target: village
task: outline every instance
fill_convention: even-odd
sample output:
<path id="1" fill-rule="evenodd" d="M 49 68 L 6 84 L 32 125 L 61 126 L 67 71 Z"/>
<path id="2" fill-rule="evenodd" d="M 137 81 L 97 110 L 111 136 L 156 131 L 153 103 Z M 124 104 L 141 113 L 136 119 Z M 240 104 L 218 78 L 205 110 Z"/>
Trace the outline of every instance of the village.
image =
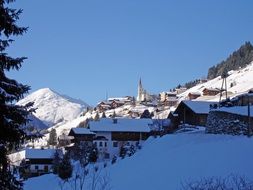
<path id="1" fill-rule="evenodd" d="M 48 143 L 48 146 L 39 148 L 27 147 L 20 151 L 9 155 L 13 165 L 20 171 L 22 171 L 22 175 L 25 179 L 53 172 L 54 157 L 56 153 L 62 156 L 67 153 L 78 159 L 78 154 L 80 157 L 80 152 L 88 152 L 88 154 L 95 154 L 95 158 L 91 162 L 108 162 L 127 155 L 131 155 L 140 150 L 144 142 L 151 136 L 162 136 L 167 134 L 171 134 L 179 130 L 191 130 L 200 126 L 206 128 L 206 133 L 220 134 L 245 135 L 251 135 L 252 131 L 253 117 L 249 114 L 252 113 L 253 93 L 251 89 L 247 92 L 228 98 L 227 95 L 227 89 L 221 88 L 205 88 L 201 92 L 187 92 L 188 89 L 182 87 L 169 92 L 163 92 L 158 95 L 151 95 L 143 88 L 141 78 L 138 85 L 137 98 L 129 96 L 114 98 L 109 98 L 105 101 L 99 102 L 93 110 L 94 116 L 82 122 L 77 126 L 58 136 L 57 135 L 54 128 L 49 132 L 48 142 L 54 138 L 52 143 Z M 130 111 L 123 117 L 116 114 L 115 109 L 130 105 L 133 106 L 144 106 L 147 108 L 141 113 Z M 170 110 L 166 117 L 160 118 L 149 112 L 150 107 L 155 110 L 156 114 L 165 110 Z M 188 93 L 184 100 L 179 99 L 183 93 Z M 205 101 L 206 98 L 213 99 L 219 99 L 219 101 Z M 227 120 L 226 124 L 220 124 L 223 120 Z M 52 138 L 52 132 L 56 133 Z"/>

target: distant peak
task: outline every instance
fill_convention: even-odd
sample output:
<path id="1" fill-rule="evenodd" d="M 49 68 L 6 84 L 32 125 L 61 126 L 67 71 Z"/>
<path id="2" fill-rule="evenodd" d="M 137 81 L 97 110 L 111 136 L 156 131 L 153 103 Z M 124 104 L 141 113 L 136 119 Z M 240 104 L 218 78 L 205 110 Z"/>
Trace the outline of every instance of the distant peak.
<path id="1" fill-rule="evenodd" d="M 49 94 L 47 93 L 51 94 L 55 94 L 59 95 L 60 94 L 55 91 L 49 88 L 42 88 L 40 89 L 39 89 L 33 92 L 32 94 Z"/>

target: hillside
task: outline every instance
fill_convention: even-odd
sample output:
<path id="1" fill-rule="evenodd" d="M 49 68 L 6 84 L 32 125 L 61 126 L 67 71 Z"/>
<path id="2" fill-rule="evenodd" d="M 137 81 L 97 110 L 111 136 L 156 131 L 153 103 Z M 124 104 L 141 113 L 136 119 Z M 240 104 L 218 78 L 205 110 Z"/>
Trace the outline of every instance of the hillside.
<path id="1" fill-rule="evenodd" d="M 171 189 L 175 190 L 180 189 L 182 183 L 193 180 L 198 180 L 205 177 L 214 177 L 212 176 L 223 177 L 232 174 L 245 176 L 252 180 L 253 178 L 253 165 L 249 164 L 253 155 L 253 139 L 242 136 L 214 135 L 206 134 L 201 130 L 194 133 L 180 133 L 171 135 L 167 135 L 163 137 L 154 139 L 149 139 L 145 144 L 143 148 L 132 157 L 117 161 L 116 164 L 108 166 L 107 168 L 102 170 L 102 175 L 110 176 L 110 185 L 112 190 L 138 190 L 143 189 L 148 190 L 159 189 Z M 32 189 L 42 190 L 46 189 L 55 190 L 59 190 L 59 179 L 54 174 L 50 174 L 35 178 L 32 178 L 25 182 L 25 190 L 34 190 Z M 90 189 L 90 179 L 88 175 L 86 183 L 86 189 Z M 67 183 L 64 190 L 72 189 Z"/>
<path id="2" fill-rule="evenodd" d="M 45 89 L 40 89 L 27 96 L 23 99 L 18 102 L 17 104 L 21 105 L 25 105 L 29 102 L 34 102 L 34 108 L 37 108 L 36 113 L 33 114 L 42 121 L 48 126 L 50 127 L 57 124 L 62 123 L 73 120 L 74 119 L 81 114 L 84 109 L 88 106 L 87 104 L 79 101 L 80 100 L 75 100 L 65 96 L 61 95 L 54 91 L 48 88 L 43 88 Z"/>
<path id="3" fill-rule="evenodd" d="M 250 42 L 245 42 L 245 44 L 241 46 L 238 50 L 234 51 L 225 61 L 223 61 L 215 66 L 214 66 L 210 68 L 209 67 L 207 79 L 212 79 L 217 77 L 221 75 L 224 71 L 226 72 L 232 70 L 238 70 L 239 68 L 243 68 L 247 66 L 249 63 L 253 61 L 253 47 Z"/>
<path id="4" fill-rule="evenodd" d="M 231 97 L 236 96 L 234 95 L 240 94 L 246 92 L 250 89 L 253 88 L 253 62 L 246 67 L 245 68 L 234 71 L 235 70 L 228 71 L 229 75 L 227 78 L 228 95 Z M 191 92 L 198 92 L 202 94 L 202 91 L 206 88 L 216 88 L 220 89 L 222 84 L 222 80 L 220 76 L 215 78 L 204 83 L 199 84 L 189 89 L 185 92 L 179 95 L 180 99 L 182 100 L 186 99 L 188 94 Z M 215 96 L 202 96 L 198 98 L 198 100 L 217 101 L 219 100 L 219 94 Z"/>

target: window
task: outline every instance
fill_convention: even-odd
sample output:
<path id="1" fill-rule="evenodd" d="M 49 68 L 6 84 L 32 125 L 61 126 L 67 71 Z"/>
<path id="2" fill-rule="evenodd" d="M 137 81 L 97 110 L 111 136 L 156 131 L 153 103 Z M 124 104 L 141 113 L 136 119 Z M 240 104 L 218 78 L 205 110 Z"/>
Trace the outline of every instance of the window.
<path id="1" fill-rule="evenodd" d="M 49 169 L 47 165 L 45 165 L 44 168 L 44 172 L 48 172 Z"/>
<path id="2" fill-rule="evenodd" d="M 105 153 L 104 156 L 105 159 L 109 159 L 110 158 L 110 154 L 109 153 Z"/>
<path id="3" fill-rule="evenodd" d="M 99 142 L 99 146 L 102 147 L 103 147 L 103 142 Z"/>
<path id="4" fill-rule="evenodd" d="M 113 142 L 113 147 L 118 147 L 118 142 Z"/>
<path id="5" fill-rule="evenodd" d="M 97 147 L 97 142 L 94 142 L 94 146 Z"/>
<path id="6" fill-rule="evenodd" d="M 107 147 L 107 142 L 105 142 L 104 146 Z"/>
<path id="7" fill-rule="evenodd" d="M 39 168 L 36 164 L 35 169 L 36 170 L 40 169 Z"/>

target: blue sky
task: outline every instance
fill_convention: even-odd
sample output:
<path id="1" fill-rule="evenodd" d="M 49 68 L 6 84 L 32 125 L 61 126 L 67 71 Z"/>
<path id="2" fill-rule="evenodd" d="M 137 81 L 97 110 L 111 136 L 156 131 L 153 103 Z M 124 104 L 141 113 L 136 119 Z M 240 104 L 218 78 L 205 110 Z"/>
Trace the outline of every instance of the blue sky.
<path id="1" fill-rule="evenodd" d="M 142 78 L 144 87 L 151 93 L 157 93 L 168 90 L 181 83 L 205 76 L 209 67 L 218 63 L 224 59 L 246 41 L 253 41 L 253 18 L 252 13 L 253 1 L 249 0 L 205 0 L 179 0 L 175 1 L 169 0 L 108 0 L 104 1 L 92 0 L 74 0 L 70 1 L 58 0 L 41 0 L 31 1 L 19 0 L 12 6 L 22 8 L 24 11 L 19 21 L 20 25 L 29 26 L 29 31 L 23 37 L 18 37 L 8 51 L 12 56 L 27 56 L 28 58 L 20 71 L 9 73 L 11 77 L 31 86 L 31 92 L 41 88 L 48 87 L 60 93 L 81 99 L 92 105 L 105 98 L 107 92 L 110 97 L 129 95 L 136 95 L 138 80 Z"/>

